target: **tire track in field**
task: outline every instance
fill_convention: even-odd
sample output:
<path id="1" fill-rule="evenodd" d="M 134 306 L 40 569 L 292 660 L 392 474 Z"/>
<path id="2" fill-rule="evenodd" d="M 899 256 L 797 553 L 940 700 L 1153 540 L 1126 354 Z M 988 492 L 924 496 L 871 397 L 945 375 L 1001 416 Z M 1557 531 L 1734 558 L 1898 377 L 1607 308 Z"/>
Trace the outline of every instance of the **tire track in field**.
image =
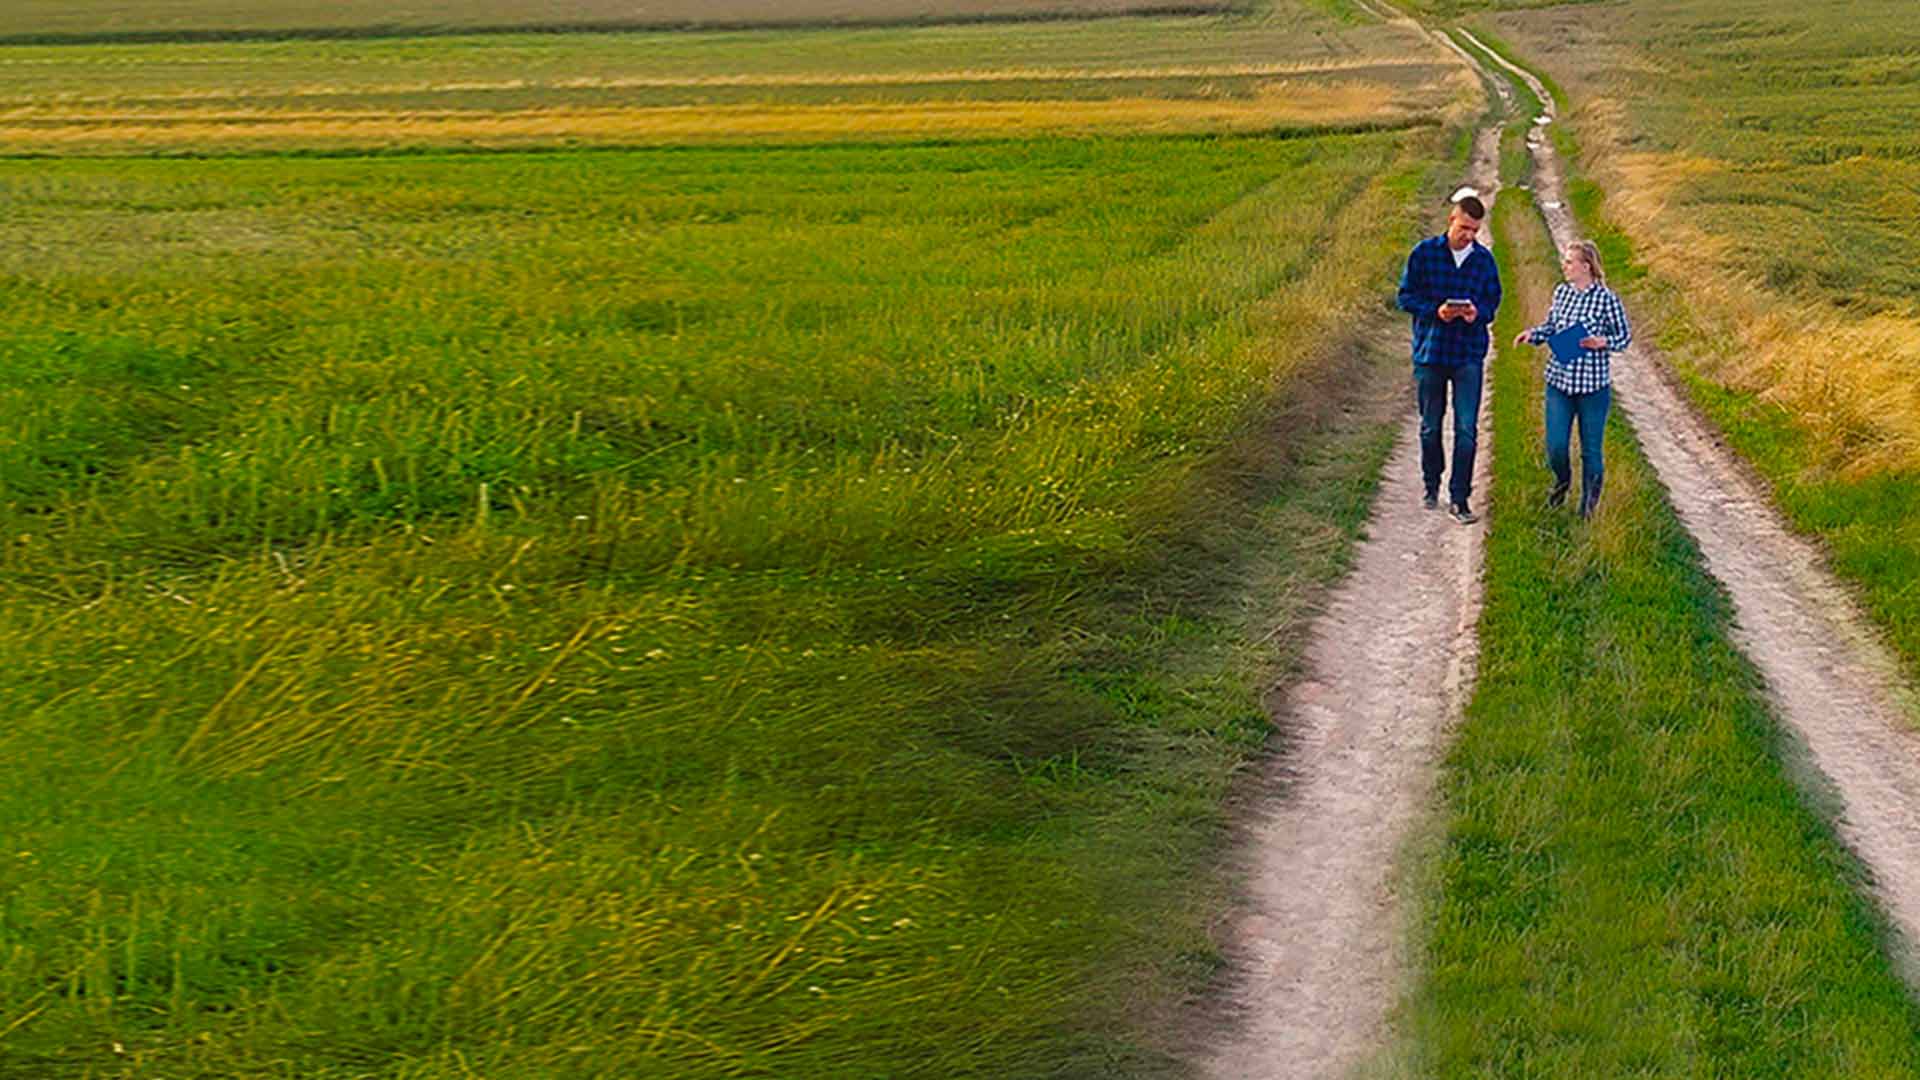
<path id="1" fill-rule="evenodd" d="M 1616 395 L 1679 517 L 1699 545 L 1709 571 L 1730 593 L 1736 615 L 1733 637 L 1763 676 L 1776 714 L 1796 745 L 1788 765 L 1815 805 L 1834 820 L 1841 839 L 1864 866 L 1870 891 L 1896 932 L 1894 962 L 1911 986 L 1920 987 L 1920 845 L 1920 734 L 1913 727 L 1920 703 L 1877 633 L 1827 566 L 1819 545 L 1788 530 L 1762 482 L 1690 406 L 1657 351 L 1638 342 L 1616 360 L 1613 372 Z M 1564 171 L 1552 143 L 1536 126 L 1527 140 L 1535 162 L 1534 187 L 1556 245 L 1563 247 L 1580 234 L 1566 205 Z M 1536 77 L 1489 51 L 1496 61 L 1529 84 L 1551 117 L 1551 99 Z"/>
<path id="2" fill-rule="evenodd" d="M 1224 950 L 1230 959 L 1224 1037 L 1203 1053 L 1199 1071 L 1220 1080 L 1338 1076 L 1359 1067 L 1391 1044 L 1388 1014 L 1403 981 L 1409 912 L 1401 894 L 1405 876 L 1402 857 L 1429 806 L 1443 749 L 1469 697 L 1477 663 L 1484 525 L 1461 527 L 1442 512 L 1422 509 L 1417 414 L 1408 407 L 1351 570 L 1310 628 L 1300 681 L 1276 691 L 1269 703 L 1284 749 L 1270 762 L 1239 844 L 1246 885 L 1225 934 Z M 1489 198 L 1497 185 L 1498 123 L 1480 133 L 1468 177 Z M 1483 400 L 1474 487 L 1484 506 L 1491 454 L 1490 397 Z"/>

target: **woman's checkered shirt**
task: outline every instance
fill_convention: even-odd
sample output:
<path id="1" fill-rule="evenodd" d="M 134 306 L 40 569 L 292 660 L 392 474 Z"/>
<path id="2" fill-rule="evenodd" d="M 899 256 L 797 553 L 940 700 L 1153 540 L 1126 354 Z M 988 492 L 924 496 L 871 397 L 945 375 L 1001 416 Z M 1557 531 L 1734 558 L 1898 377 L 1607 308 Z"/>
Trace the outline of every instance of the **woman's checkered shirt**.
<path id="1" fill-rule="evenodd" d="M 1605 284 L 1595 283 L 1583 292 L 1565 281 L 1555 288 L 1547 321 L 1527 332 L 1528 341 L 1541 345 L 1553 334 L 1577 323 L 1584 324 L 1589 333 L 1606 338 L 1609 348 L 1582 351 L 1568 363 L 1549 355 L 1546 367 L 1546 382 L 1565 393 L 1575 395 L 1593 392 L 1610 385 L 1610 353 L 1627 349 L 1632 340 L 1632 331 L 1623 307 L 1615 294 Z"/>

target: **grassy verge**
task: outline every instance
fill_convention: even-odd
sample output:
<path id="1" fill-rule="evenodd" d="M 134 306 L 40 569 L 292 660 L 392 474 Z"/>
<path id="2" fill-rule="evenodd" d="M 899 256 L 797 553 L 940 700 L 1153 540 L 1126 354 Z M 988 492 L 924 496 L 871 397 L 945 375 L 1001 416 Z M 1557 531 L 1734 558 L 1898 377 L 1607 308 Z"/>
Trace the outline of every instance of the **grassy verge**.
<path id="1" fill-rule="evenodd" d="M 1663 316 L 1659 343 L 1695 403 L 1770 485 L 1776 502 L 1796 529 L 1819 539 L 1827 549 L 1829 566 L 1848 584 L 1871 617 L 1881 626 L 1911 681 L 1920 686 L 1920 472 L 1907 470 L 1857 477 L 1833 469 L 1817 440 L 1808 437 L 1795 414 L 1759 393 L 1732 388 L 1710 377 L 1692 355 L 1698 349 L 1711 349 L 1714 338 L 1691 321 L 1680 297 L 1669 296 L 1657 309 Z"/>
<path id="2" fill-rule="evenodd" d="M 1026 1076 L 1156 1071 L 1167 1061 L 1122 1021 L 1205 977 L 1206 858 L 1224 784 L 1267 734 L 1257 692 L 1273 665 L 1245 643 L 1298 624 L 1300 598 L 1337 570 L 1385 446 L 1378 426 L 1334 424 L 1348 391 L 1404 359 L 1328 348 L 1391 280 L 1431 150 L 1420 140 L 1380 135 L 1319 140 L 1164 140 L 398 159 L 40 164 L 5 176 L 21 217 L 51 243 L 12 256 L 1 433 L 0 661 L 9 853 L 0 862 L 0 1073 L 56 1077 Z"/>
<path id="3" fill-rule="evenodd" d="M 1549 476 L 1541 464 L 1539 361 L 1534 350 L 1501 349 L 1495 368 L 1495 469 L 1479 685 L 1442 778 L 1446 815 L 1438 900 L 1428 917 L 1425 980 L 1411 1012 L 1420 1068 L 1428 1075 L 1624 1076 L 1628 1075 L 1905 1076 L 1920 1073 L 1920 1017 L 1881 952 L 1874 914 L 1851 886 L 1850 864 L 1824 825 L 1802 803 L 1779 762 L 1780 744 L 1753 673 L 1727 639 L 1728 609 L 1618 416 L 1608 425 L 1608 492 L 1592 524 L 1543 506 Z M 1503 342 L 1546 303 L 1552 254 L 1532 206 L 1504 198 L 1495 210 L 1518 285 L 1494 335 Z"/>

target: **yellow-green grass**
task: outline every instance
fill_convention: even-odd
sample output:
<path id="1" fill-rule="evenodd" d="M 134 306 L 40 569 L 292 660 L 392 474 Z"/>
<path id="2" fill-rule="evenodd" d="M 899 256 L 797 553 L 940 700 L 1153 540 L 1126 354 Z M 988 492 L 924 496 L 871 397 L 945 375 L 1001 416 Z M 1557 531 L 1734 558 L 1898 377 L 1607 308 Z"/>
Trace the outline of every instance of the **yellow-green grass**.
<path id="1" fill-rule="evenodd" d="M 1333 348 L 1379 309 L 1435 139 L 1374 135 L 1295 140 L 1081 140 L 924 147 L 0 165 L 6 220 L 0 409 L 0 698 L 7 848 L 0 860 L 0 1073 L 54 1076 L 989 1076 L 1152 1073 L 1167 1063 L 1137 1020 L 1207 977 L 1208 851 L 1226 782 L 1267 733 L 1258 697 L 1313 585 L 1336 571 L 1386 443 L 1367 423 L 1332 441 L 1309 424 L 1270 424 L 1273 402 L 1339 398 L 1405 359 Z"/>
<path id="2" fill-rule="evenodd" d="M 330 112 L 235 110 L 86 111 L 37 117 L 26 124 L 0 124 L 0 144 L 22 154 L 95 155 L 275 152 L 292 149 L 329 152 L 431 148 L 506 149 L 522 147 L 729 144 L 810 144 L 835 141 L 871 143 L 1064 135 L 1305 133 L 1391 129 L 1435 122 L 1394 104 L 1392 92 L 1381 85 L 1261 87 L 1252 97 L 1104 97 L 1094 100 L 965 101 L 944 103 L 549 108 L 476 112 L 357 110 Z"/>
<path id="3" fill-rule="evenodd" d="M 1572 207 L 1622 280 L 1637 281 L 1627 298 L 1700 407 L 1770 483 L 1778 503 L 1796 527 L 1823 540 L 1837 569 L 1885 632 L 1912 678 L 1920 676 L 1920 375 L 1914 374 L 1920 315 L 1897 280 L 1906 262 L 1890 252 L 1905 219 L 1872 209 L 1899 194 L 1901 182 L 1884 171 L 1902 167 L 1869 157 L 1818 168 L 1764 160 L 1764 153 L 1800 153 L 1759 130 L 1751 139 L 1729 137 L 1726 117 L 1694 110 L 1683 125 L 1670 116 L 1680 107 L 1663 75 L 1642 71 L 1660 93 L 1626 113 L 1611 102 L 1635 99 L 1596 75 L 1593 64 L 1567 64 L 1569 43 L 1583 55 L 1618 56 L 1632 70 L 1646 69 L 1653 48 L 1567 13 L 1501 21 L 1523 59 L 1535 54 L 1571 97 L 1572 123 L 1587 154 L 1562 134 L 1562 146 L 1579 166 L 1572 177 Z M 1702 42 L 1709 61 L 1687 78 L 1705 81 L 1730 112 L 1776 110 L 1789 128 L 1840 100 L 1817 85 L 1840 69 L 1868 65 L 1906 31 L 1870 7 L 1856 12 L 1879 37 L 1828 24 L 1803 47 L 1785 45 L 1773 31 L 1797 18 L 1778 8 L 1745 11 L 1761 67 L 1806 84 L 1798 98 L 1777 97 L 1745 79 L 1758 79 Z M 1738 174 L 1749 195 L 1725 202 L 1710 193 Z M 1680 7 L 1674 11 L 1701 35 L 1710 11 Z M 1798 268 L 1794 281 L 1766 267 L 1789 250 Z M 1836 275 L 1850 284 L 1831 287 L 1814 279 Z M 1821 8 L 1806 17 L 1831 20 L 1838 16 Z M 1693 152 L 1710 144 L 1722 159 Z"/>
<path id="4" fill-rule="evenodd" d="M 1608 425 L 1606 494 L 1592 523 L 1544 506 L 1550 476 L 1542 461 L 1540 360 L 1535 350 L 1502 347 L 1494 367 L 1495 460 L 1479 682 L 1443 774 L 1444 832 L 1422 950 L 1427 972 L 1411 1006 L 1412 1060 L 1421 1076 L 1598 1076 L 1887 1077 L 1920 1075 L 1920 1017 L 1882 951 L 1876 918 L 1858 891 L 1858 874 L 1827 828 L 1794 792 L 1780 755 L 1790 752 L 1770 719 L 1758 678 L 1727 639 L 1730 612 L 1618 413 Z M 1495 208 L 1517 302 L 1503 307 L 1495 338 L 1504 342 L 1546 306 L 1553 255 L 1531 203 L 1515 194 Z"/>
<path id="5" fill-rule="evenodd" d="M 1466 87 L 1463 69 L 1402 26 L 1358 23 L 1336 12 L 1293 3 L 1253 18 L 1128 18 L 1082 22 L 899 29 L 660 34 L 531 34 L 359 40 L 0 48 L 0 153 L 47 154 L 525 145 L 640 144 L 705 140 L 803 140 L 982 137 L 1053 132 L 1209 132 L 1446 122 L 1457 118 Z"/>
<path id="6" fill-rule="evenodd" d="M 1229 0 L 943 0 L 937 4 L 919 0 L 665 0 L 638 5 L 622 0 L 430 0 L 398 8 L 378 0 L 336 0 L 320 7 L 257 0 L 16 0 L 0 13 L 0 41 L 86 43 L 127 39 L 198 41 L 253 37 L 273 39 L 370 36 L 506 29 L 569 31 L 583 28 L 670 29 L 700 26 L 829 25 L 853 23 L 901 24 L 1003 20 L 1088 19 L 1146 12 L 1212 13 L 1251 10 L 1254 4 Z"/>
<path id="7" fill-rule="evenodd" d="M 643 35 L 603 33 L 491 35 L 346 41 L 234 42 L 187 47 L 144 44 L 0 48 L 4 101 L 12 107 L 71 101 L 304 101 L 381 102 L 407 94 L 458 100 L 463 86 L 477 100 L 522 90 L 521 104 L 578 104 L 564 96 L 568 89 L 680 90 L 680 96 L 643 98 L 643 103 L 683 103 L 734 85 L 858 87 L 890 79 L 920 83 L 1013 74 L 1112 76 L 1166 69 L 1197 69 L 1203 77 L 1228 77 L 1235 65 L 1265 71 L 1392 65 L 1435 55 L 1402 28 L 1349 24 L 1298 4 L 1258 19 L 1136 18 L 1013 26 L 988 25 L 859 30 L 705 32 Z"/>

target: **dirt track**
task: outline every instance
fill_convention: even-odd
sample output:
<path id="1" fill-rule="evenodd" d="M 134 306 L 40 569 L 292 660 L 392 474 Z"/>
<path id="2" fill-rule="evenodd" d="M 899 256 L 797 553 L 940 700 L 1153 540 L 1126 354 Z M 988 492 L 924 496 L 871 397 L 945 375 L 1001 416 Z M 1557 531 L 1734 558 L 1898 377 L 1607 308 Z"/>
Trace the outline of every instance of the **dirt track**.
<path id="1" fill-rule="evenodd" d="M 1462 527 L 1441 511 L 1423 510 L 1416 416 L 1409 389 L 1407 417 L 1388 463 L 1355 565 L 1310 630 L 1305 675 L 1274 704 L 1275 721 L 1291 746 L 1264 778 L 1261 809 L 1241 840 L 1248 889 L 1231 923 L 1226 949 L 1234 965 L 1230 1035 L 1201 1063 L 1204 1074 L 1224 1079 L 1337 1076 L 1358 1067 L 1390 1043 L 1387 1016 L 1401 986 L 1407 911 L 1399 894 L 1401 856 L 1431 800 L 1438 760 L 1470 692 L 1476 659 L 1484 525 Z M 1497 173 L 1498 127 L 1480 133 L 1468 180 L 1491 197 Z M 1483 400 L 1473 503 L 1484 508 L 1492 446 L 1485 420 L 1491 413 L 1490 394 Z"/>

